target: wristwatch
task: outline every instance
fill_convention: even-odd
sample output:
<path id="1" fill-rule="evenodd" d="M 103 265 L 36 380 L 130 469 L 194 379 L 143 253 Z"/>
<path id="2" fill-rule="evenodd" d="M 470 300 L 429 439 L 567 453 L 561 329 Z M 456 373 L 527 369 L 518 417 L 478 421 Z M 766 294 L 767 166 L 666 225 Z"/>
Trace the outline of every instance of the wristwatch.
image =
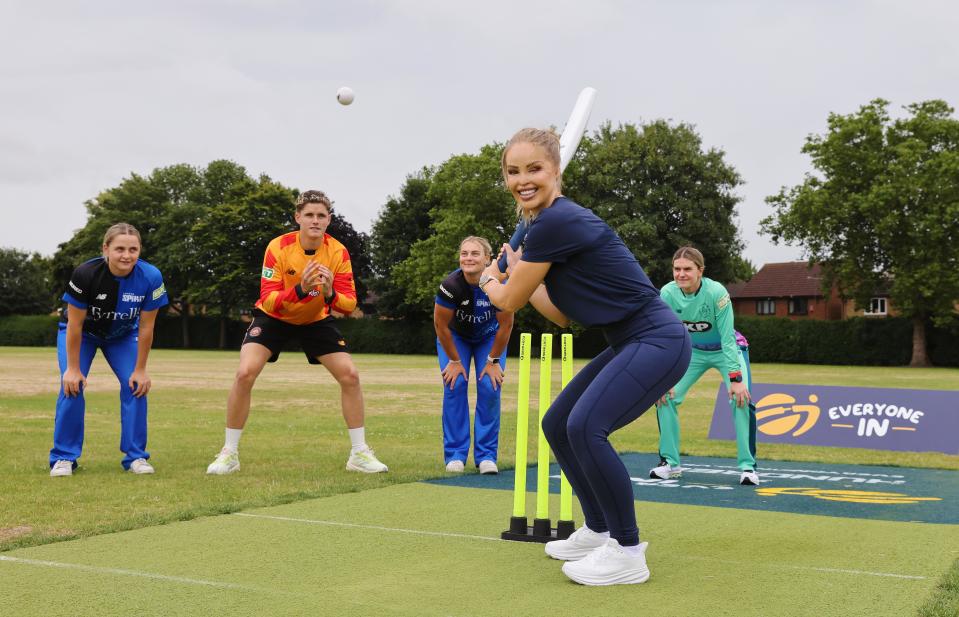
<path id="1" fill-rule="evenodd" d="M 487 358 L 487 363 L 497 365 L 501 364 L 500 363 L 500 359 L 489 356 Z"/>
<path id="2" fill-rule="evenodd" d="M 479 280 L 478 287 L 482 290 L 487 283 L 494 279 L 494 277 L 488 274 L 483 273 Z"/>
<path id="3" fill-rule="evenodd" d="M 741 383 L 743 380 L 742 374 L 737 372 L 737 373 L 729 376 L 730 382 L 737 383 Z"/>

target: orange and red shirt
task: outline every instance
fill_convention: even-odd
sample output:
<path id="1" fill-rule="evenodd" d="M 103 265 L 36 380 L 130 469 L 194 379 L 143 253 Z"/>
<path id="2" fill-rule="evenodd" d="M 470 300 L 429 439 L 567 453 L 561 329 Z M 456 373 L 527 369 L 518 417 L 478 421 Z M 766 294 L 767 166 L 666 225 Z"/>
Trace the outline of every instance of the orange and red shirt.
<path id="1" fill-rule="evenodd" d="M 316 322 L 329 316 L 331 309 L 347 315 L 356 308 L 357 298 L 350 257 L 346 247 L 326 233 L 322 245 L 310 254 L 301 246 L 298 231 L 288 233 L 273 239 L 265 250 L 260 288 L 260 297 L 254 306 L 270 316 L 292 324 L 302 325 Z M 309 259 L 327 266 L 334 273 L 333 283 L 334 297 L 331 305 L 327 305 L 320 289 L 315 289 L 305 293 L 297 287 Z"/>

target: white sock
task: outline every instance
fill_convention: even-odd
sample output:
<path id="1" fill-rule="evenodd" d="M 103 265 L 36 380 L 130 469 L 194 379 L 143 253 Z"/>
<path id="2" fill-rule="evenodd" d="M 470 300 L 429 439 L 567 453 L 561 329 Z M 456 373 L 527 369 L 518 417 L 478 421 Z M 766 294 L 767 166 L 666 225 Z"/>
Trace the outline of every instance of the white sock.
<path id="1" fill-rule="evenodd" d="M 238 446 L 243 430 L 244 429 L 237 429 L 225 428 L 225 441 L 224 448 L 228 449 L 234 452 L 238 451 Z"/>
<path id="2" fill-rule="evenodd" d="M 353 453 L 364 449 L 368 446 L 365 441 L 365 427 L 348 429 L 349 436 L 351 441 L 351 453 Z"/>
<path id="3" fill-rule="evenodd" d="M 627 554 L 631 556 L 637 556 L 643 553 L 638 544 L 634 546 L 626 546 L 620 545 L 620 548 Z"/>

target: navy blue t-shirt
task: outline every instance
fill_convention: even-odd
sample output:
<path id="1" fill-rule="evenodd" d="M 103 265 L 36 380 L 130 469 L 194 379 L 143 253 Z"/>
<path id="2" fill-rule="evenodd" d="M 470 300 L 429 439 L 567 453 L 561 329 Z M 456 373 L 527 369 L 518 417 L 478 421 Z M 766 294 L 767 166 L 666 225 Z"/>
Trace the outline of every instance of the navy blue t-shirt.
<path id="1" fill-rule="evenodd" d="M 131 273 L 123 277 L 114 276 L 102 256 L 83 263 L 74 270 L 62 300 L 76 307 L 87 311 L 83 326 L 83 332 L 107 340 L 117 339 L 138 329 L 139 312 L 157 309 L 169 303 L 160 271 L 154 266 L 142 260 L 138 260 Z M 68 310 L 64 305 L 61 323 L 68 322 Z"/>
<path id="2" fill-rule="evenodd" d="M 615 232 L 593 212 L 564 197 L 559 197 L 548 207 L 540 211 L 529 227 L 522 256 L 523 261 L 537 263 L 552 262 L 544 281 L 551 301 L 566 316 L 586 326 L 601 326 L 616 323 L 634 314 L 651 300 L 659 298 L 659 291 L 652 284 L 634 256 Z"/>
<path id="3" fill-rule="evenodd" d="M 478 286 L 471 285 L 467 282 L 461 269 L 456 269 L 441 284 L 434 303 L 454 311 L 454 317 L 449 326 L 459 337 L 469 342 L 478 342 L 494 335 L 498 331 L 497 308 L 493 306 L 488 297 Z"/>

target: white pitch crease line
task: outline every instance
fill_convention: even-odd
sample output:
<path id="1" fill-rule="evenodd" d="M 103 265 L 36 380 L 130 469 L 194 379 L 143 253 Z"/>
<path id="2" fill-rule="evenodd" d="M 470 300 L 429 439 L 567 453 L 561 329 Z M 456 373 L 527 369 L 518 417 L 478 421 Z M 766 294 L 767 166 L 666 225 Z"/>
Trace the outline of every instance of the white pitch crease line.
<path id="1" fill-rule="evenodd" d="M 765 562 L 749 562 L 713 559 L 709 557 L 687 555 L 680 558 L 702 561 L 717 561 L 720 563 L 730 565 L 734 564 L 739 565 L 746 565 L 762 567 L 773 569 L 786 569 L 812 571 L 830 573 L 836 573 L 860 575 L 903 579 L 910 580 L 925 580 L 929 577 L 918 575 L 910 575 L 893 573 L 866 571 L 851 569 L 845 569 L 814 566 L 803 566 L 788 564 Z"/>
<path id="2" fill-rule="evenodd" d="M 438 537 L 458 538 L 498 542 L 507 542 L 499 538 L 447 532 L 440 532 L 340 522 L 324 520 L 245 513 L 239 512 L 232 515 L 242 517 L 302 523 L 340 527 L 364 529 Z M 767 567 L 813 571 L 829 573 L 838 573 L 896 578 L 912 580 L 927 580 L 926 576 L 866 571 L 850 569 L 844 569 L 771 563 L 765 564 L 750 562 L 753 566 L 762 565 Z M 713 560 L 708 557 L 687 555 L 680 558 L 698 560 Z M 722 563 L 735 563 L 723 560 Z"/>
<path id="3" fill-rule="evenodd" d="M 388 527 L 382 526 L 359 524 L 322 520 L 244 513 L 236 513 L 232 515 L 245 517 L 314 524 L 341 527 L 366 529 L 438 537 L 456 538 L 501 542 L 501 538 L 446 532 L 440 532 Z"/>
<path id="4" fill-rule="evenodd" d="M 262 592 L 267 590 L 254 587 L 231 583 L 167 575 L 131 570 L 51 561 L 23 558 L 0 555 L 0 561 L 10 562 L 36 566 L 69 569 L 104 574 L 113 574 L 138 577 L 164 581 L 197 585 L 227 589 L 236 589 L 250 591 Z"/>

